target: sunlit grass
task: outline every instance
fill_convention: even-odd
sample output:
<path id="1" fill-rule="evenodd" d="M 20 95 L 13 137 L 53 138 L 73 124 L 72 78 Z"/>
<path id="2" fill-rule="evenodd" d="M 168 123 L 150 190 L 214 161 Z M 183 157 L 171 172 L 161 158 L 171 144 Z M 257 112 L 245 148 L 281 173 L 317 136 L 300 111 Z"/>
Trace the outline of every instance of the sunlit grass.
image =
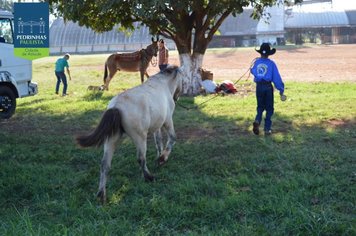
<path id="1" fill-rule="evenodd" d="M 53 94 L 56 81 L 53 70 L 55 56 L 34 61 L 33 80 L 39 84 L 39 95 L 18 100 L 18 109 L 12 119 L 0 122 L 0 135 L 3 139 L 0 146 L 0 235 L 355 235 L 355 199 L 356 83 L 304 83 L 286 82 L 287 102 L 281 102 L 275 93 L 274 134 L 270 137 L 252 135 L 251 131 L 256 105 L 253 91 L 239 95 L 217 96 L 213 95 L 179 99 L 179 104 L 192 108 L 198 104 L 198 109 L 187 110 L 177 105 L 174 118 L 178 139 L 168 163 L 161 168 L 156 167 L 154 146 L 151 136 L 148 142 L 148 167 L 157 179 L 152 183 L 145 183 L 136 160 L 136 149 L 128 138 L 121 144 L 114 156 L 108 184 L 108 205 L 100 206 L 95 197 L 98 185 L 100 161 L 103 149 L 82 149 L 76 146 L 74 139 L 76 134 L 89 131 L 97 124 L 110 99 L 116 94 L 141 83 L 138 73 L 121 73 L 115 76 L 108 91 L 102 92 L 87 91 L 88 85 L 102 85 L 103 65 L 107 55 L 73 55 L 70 60 L 72 78 L 68 88 L 69 96 L 63 97 Z"/>

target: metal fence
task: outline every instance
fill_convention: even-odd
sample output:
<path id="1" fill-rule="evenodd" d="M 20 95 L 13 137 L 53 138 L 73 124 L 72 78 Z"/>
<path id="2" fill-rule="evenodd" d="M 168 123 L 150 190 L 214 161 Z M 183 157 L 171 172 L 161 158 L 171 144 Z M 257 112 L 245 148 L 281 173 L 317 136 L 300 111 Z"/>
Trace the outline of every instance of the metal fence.
<path id="1" fill-rule="evenodd" d="M 130 52 L 137 51 L 143 48 L 145 48 L 150 44 L 146 43 L 131 43 L 127 44 L 124 43 L 120 44 L 111 44 L 83 45 L 61 46 L 51 46 L 50 49 L 50 54 L 53 55 L 57 55 L 66 53 L 79 54 L 89 54 L 102 53 L 125 52 Z M 176 50 L 176 46 L 173 42 L 167 43 L 166 41 L 166 46 L 171 50 Z"/>

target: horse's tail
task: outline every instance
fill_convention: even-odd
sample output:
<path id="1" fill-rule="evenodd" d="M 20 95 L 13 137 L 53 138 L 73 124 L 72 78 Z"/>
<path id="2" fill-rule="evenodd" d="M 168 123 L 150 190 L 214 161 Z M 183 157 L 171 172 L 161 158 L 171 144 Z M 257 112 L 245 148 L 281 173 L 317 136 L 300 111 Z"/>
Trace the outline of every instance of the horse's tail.
<path id="1" fill-rule="evenodd" d="M 106 83 L 106 79 L 108 74 L 107 63 L 105 63 L 104 68 L 104 79 L 103 77 L 104 85 Z"/>
<path id="2" fill-rule="evenodd" d="M 103 144 L 105 140 L 113 136 L 119 132 L 120 136 L 123 132 L 123 129 L 121 123 L 121 118 L 120 111 L 116 108 L 110 108 L 104 113 L 102 118 L 99 124 L 95 129 L 94 131 L 87 135 L 77 136 L 76 139 L 77 142 L 80 146 L 85 147 L 95 146 L 99 147 Z"/>

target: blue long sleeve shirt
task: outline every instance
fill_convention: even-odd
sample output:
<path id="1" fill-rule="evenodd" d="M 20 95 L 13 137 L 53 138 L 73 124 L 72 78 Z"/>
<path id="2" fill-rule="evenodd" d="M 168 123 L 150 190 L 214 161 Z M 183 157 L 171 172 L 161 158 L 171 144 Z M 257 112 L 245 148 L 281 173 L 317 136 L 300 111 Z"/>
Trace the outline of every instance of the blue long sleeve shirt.
<path id="1" fill-rule="evenodd" d="M 281 92 L 279 93 L 284 93 L 284 84 L 281 78 L 280 74 L 276 65 L 273 61 L 267 58 L 258 58 L 251 69 L 251 72 L 254 76 L 254 82 L 258 83 L 259 82 L 265 81 L 269 82 L 273 82 L 274 86 Z"/>

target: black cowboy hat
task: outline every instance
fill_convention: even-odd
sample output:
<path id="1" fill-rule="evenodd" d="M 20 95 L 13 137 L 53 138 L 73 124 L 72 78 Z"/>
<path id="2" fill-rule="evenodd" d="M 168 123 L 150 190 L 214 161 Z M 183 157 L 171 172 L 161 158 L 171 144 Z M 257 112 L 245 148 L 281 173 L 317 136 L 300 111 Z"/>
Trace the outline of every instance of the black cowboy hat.
<path id="1" fill-rule="evenodd" d="M 276 51 L 275 47 L 274 49 L 273 47 L 272 50 L 269 43 L 262 43 L 259 50 L 255 49 L 256 51 L 262 55 L 266 56 L 273 55 Z"/>

